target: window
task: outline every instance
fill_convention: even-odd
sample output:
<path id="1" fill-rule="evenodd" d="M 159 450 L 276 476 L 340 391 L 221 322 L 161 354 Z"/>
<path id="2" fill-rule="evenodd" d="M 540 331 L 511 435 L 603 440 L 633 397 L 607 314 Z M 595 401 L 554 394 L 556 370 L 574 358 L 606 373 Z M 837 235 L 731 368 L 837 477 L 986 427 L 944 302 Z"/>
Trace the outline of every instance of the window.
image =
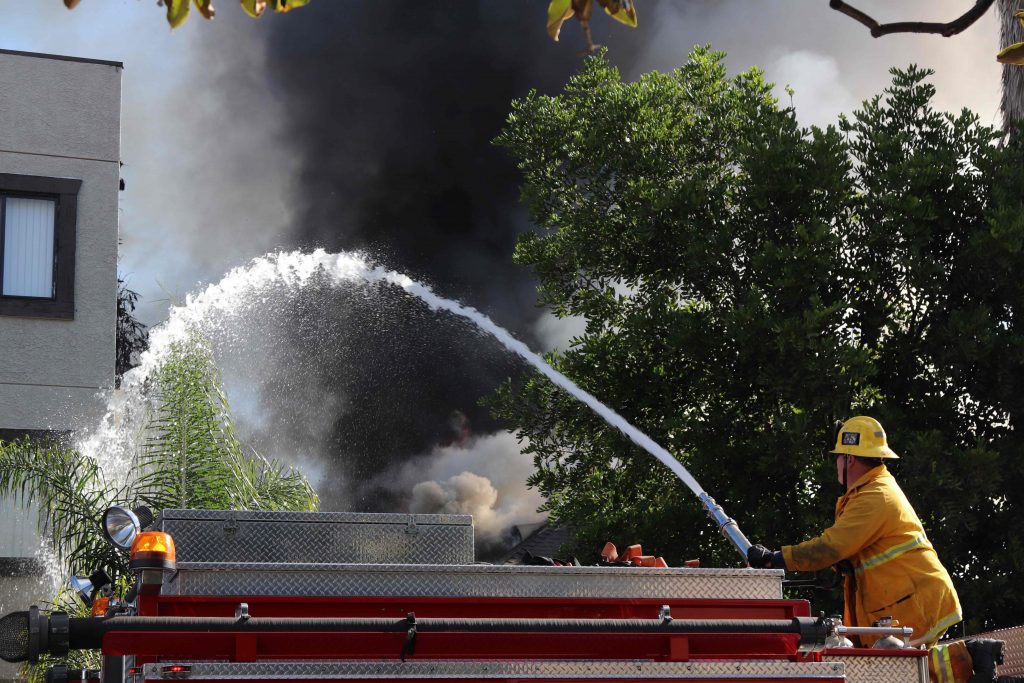
<path id="1" fill-rule="evenodd" d="M 77 198 L 81 180 L 9 174 L 0 174 L 0 315 L 61 318 L 71 319 L 74 315 L 74 275 Z"/>

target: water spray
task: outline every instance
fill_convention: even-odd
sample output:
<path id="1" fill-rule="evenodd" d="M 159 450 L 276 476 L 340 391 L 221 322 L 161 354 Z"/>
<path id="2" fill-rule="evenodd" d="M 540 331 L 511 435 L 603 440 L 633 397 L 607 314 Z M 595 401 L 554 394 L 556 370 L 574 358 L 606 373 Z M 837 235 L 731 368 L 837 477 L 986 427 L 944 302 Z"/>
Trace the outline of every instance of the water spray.
<path id="1" fill-rule="evenodd" d="M 521 357 L 558 386 L 567 391 L 632 441 L 664 464 L 697 496 L 708 515 L 718 526 L 720 531 L 742 556 L 743 561 L 747 562 L 747 553 L 751 545 L 736 523 L 710 495 L 706 493 L 683 465 L 665 449 L 591 394 L 580 387 L 552 367 L 523 343 L 478 310 L 439 296 L 427 286 L 416 282 L 401 274 L 376 269 L 372 278 L 377 277 L 400 287 L 424 301 L 430 308 L 445 310 L 467 319 L 494 337 L 504 346 Z"/>
<path id="2" fill-rule="evenodd" d="M 140 394 L 148 379 L 166 360 L 174 343 L 186 339 L 191 327 L 211 323 L 215 316 L 228 316 L 245 311 L 247 297 L 268 285 L 275 283 L 294 288 L 301 287 L 316 274 L 325 273 L 336 282 L 362 281 L 368 284 L 387 284 L 395 286 L 420 299 L 432 309 L 447 311 L 468 320 L 526 361 L 556 385 L 568 392 L 621 432 L 635 444 L 662 462 L 697 496 L 709 517 L 741 555 L 745 563 L 750 544 L 735 522 L 700 486 L 694 478 L 674 456 L 607 406 L 552 367 L 520 341 L 479 311 L 438 295 L 428 286 L 415 281 L 403 274 L 373 265 L 362 255 L 354 253 L 330 254 L 321 248 L 310 253 L 284 252 L 259 257 L 246 266 L 233 269 L 218 283 L 187 299 L 185 305 L 172 309 L 168 321 L 153 331 L 149 350 L 142 355 L 139 366 L 125 375 L 122 385 L 135 398 L 116 406 L 113 397 L 100 429 L 81 442 L 80 449 L 85 455 L 116 461 L 110 464 L 126 467 L 130 457 L 130 448 L 125 448 L 125 428 L 122 415 L 132 413 L 123 404 L 141 400 Z M 111 454 L 119 451 L 121 456 L 112 458 Z"/>

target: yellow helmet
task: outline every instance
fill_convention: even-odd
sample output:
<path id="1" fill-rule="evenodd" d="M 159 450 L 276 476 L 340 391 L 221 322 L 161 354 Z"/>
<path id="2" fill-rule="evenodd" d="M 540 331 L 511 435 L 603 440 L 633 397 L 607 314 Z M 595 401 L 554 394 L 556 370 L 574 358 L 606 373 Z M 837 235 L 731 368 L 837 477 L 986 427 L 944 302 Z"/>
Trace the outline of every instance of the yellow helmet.
<path id="1" fill-rule="evenodd" d="M 856 416 L 843 423 L 837 432 L 835 446 L 831 453 L 836 454 L 846 454 L 865 458 L 896 459 L 900 457 L 888 447 L 885 433 L 879 422 L 871 417 L 863 416 Z"/>

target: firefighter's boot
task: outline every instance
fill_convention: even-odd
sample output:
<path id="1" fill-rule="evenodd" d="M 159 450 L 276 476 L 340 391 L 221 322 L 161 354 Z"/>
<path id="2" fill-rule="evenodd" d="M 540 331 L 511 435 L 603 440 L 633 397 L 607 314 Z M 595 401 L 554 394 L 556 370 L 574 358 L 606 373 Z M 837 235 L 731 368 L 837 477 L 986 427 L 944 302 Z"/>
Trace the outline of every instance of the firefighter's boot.
<path id="1" fill-rule="evenodd" d="M 972 639 L 965 642 L 967 649 L 971 656 L 973 671 L 975 671 L 967 683 L 993 683 L 996 679 L 996 666 L 1003 663 L 1004 641 L 992 639 Z"/>

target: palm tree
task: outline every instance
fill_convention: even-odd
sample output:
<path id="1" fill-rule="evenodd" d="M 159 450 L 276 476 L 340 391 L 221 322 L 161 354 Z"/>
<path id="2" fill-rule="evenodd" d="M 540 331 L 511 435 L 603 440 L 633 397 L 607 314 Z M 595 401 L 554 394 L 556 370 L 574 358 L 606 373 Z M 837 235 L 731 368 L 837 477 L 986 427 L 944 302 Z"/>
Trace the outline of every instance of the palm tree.
<path id="1" fill-rule="evenodd" d="M 146 387 L 146 425 L 127 477 L 109 473 L 95 460 L 58 441 L 32 441 L 28 439 L 0 444 L 0 495 L 10 495 L 24 504 L 35 502 L 40 510 L 39 528 L 49 537 L 55 554 L 71 575 L 88 574 L 102 566 L 116 583 L 124 584 L 129 576 L 126 554 L 117 551 L 104 540 L 100 527 L 103 511 L 112 504 L 145 505 L 156 511 L 168 508 L 248 509 L 315 511 L 320 499 L 300 472 L 244 448 L 234 432 L 231 414 L 209 343 L 195 330 L 182 341 L 176 342 Z M 75 598 L 63 589 L 52 600 L 53 609 L 75 610 Z M 89 667 L 94 660 L 87 655 L 66 663 L 77 668 Z M 28 674 L 34 681 L 51 661 L 35 666 Z"/>
<path id="2" fill-rule="evenodd" d="M 1001 106 L 1005 130 L 1015 137 L 1019 132 L 1018 128 L 1024 117 L 1024 68 L 1014 64 L 1004 64 L 1002 76 L 1002 99 Z M 1018 12 L 1021 6 L 1018 0 L 1000 0 L 999 5 L 1000 27 L 1000 46 L 1009 46 L 1024 43 L 1024 20 L 1019 19 Z"/>

